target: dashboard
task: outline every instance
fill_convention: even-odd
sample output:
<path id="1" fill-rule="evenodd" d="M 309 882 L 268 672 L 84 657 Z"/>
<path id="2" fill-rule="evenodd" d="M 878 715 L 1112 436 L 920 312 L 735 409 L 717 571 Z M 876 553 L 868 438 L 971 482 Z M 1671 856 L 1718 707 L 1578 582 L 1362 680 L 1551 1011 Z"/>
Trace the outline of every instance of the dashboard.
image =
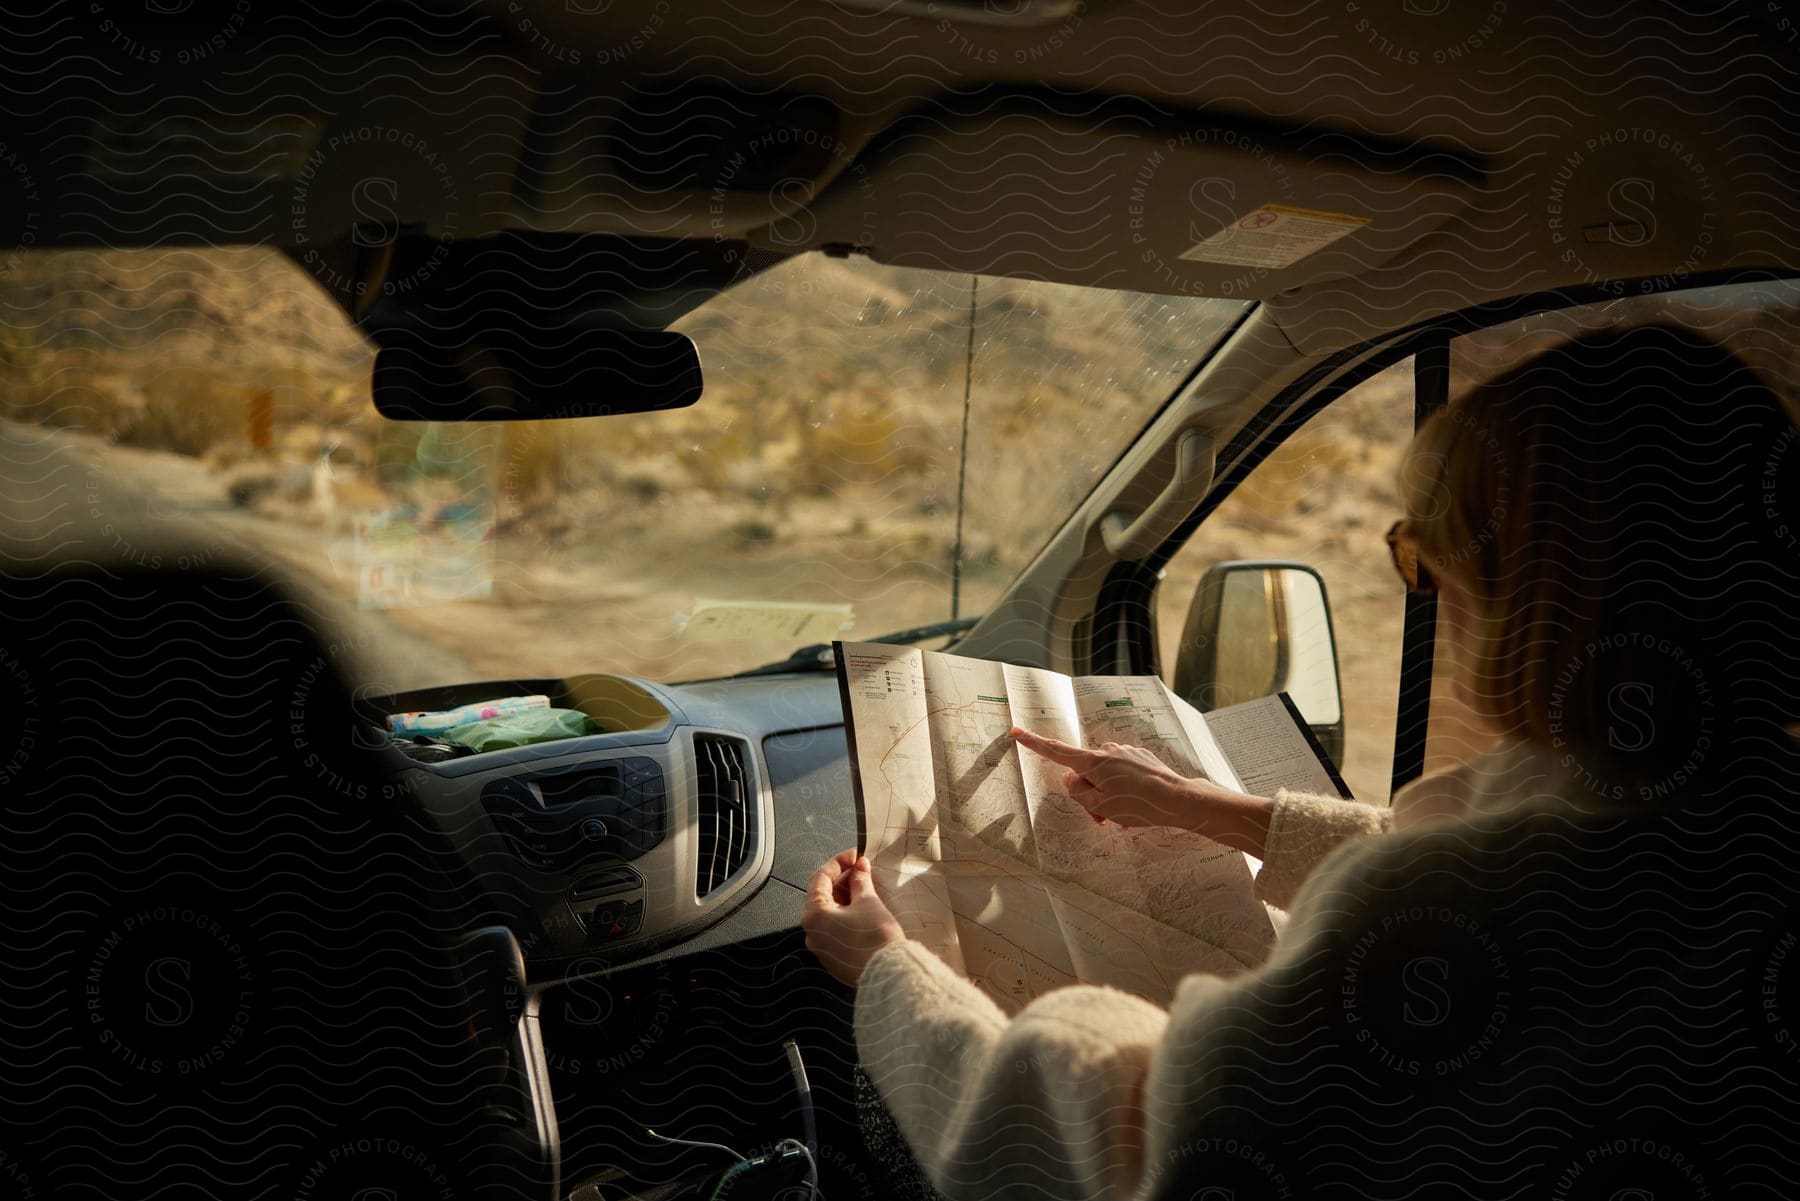
<path id="1" fill-rule="evenodd" d="M 878 1177 L 859 1134 L 851 996 L 806 955 L 799 926 L 806 885 L 821 862 L 858 841 L 855 805 L 836 673 L 816 671 L 668 685 L 613 673 L 483 682 L 355 698 L 356 724 L 380 743 L 388 785 L 447 842 L 473 889 L 500 1002 L 515 1006 L 502 1056 L 515 1078 L 520 1128 L 562 1196 L 630 1198 L 707 1193 L 718 1175 L 717 1156 L 679 1141 L 682 1137 L 756 1148 L 798 1134 L 795 1082 L 783 1047 L 792 1039 L 804 1046 L 822 1147 L 821 1188 L 850 1196 Z M 600 732 L 481 753 L 390 735 L 387 714 L 453 709 L 491 698 L 540 695 L 589 717 Z"/>
<path id="2" fill-rule="evenodd" d="M 383 729 L 387 713 L 448 708 L 497 696 L 545 694 L 553 705 L 584 711 L 603 732 L 515 748 L 449 757 L 446 749 L 383 735 L 393 781 L 448 837 L 483 892 L 482 905 L 518 936 L 530 984 L 540 985 L 795 929 L 807 880 L 825 858 L 856 843 L 856 822 L 835 673 L 815 673 L 665 686 L 619 674 L 485 682 L 359 698 L 358 718 Z"/>

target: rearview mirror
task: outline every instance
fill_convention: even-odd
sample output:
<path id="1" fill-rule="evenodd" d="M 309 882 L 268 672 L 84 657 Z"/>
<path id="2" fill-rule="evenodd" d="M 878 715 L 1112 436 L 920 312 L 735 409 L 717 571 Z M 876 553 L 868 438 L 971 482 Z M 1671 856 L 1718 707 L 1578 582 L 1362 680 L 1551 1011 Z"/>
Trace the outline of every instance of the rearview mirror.
<path id="1" fill-rule="evenodd" d="M 1173 691 L 1203 712 L 1285 691 L 1333 762 L 1341 770 L 1344 750 L 1344 723 L 1335 639 L 1324 582 L 1312 568 L 1292 562 L 1233 561 L 1213 565 L 1201 579 L 1184 625 L 1174 670 Z"/>
<path id="2" fill-rule="evenodd" d="M 670 410 L 693 405 L 701 395 L 703 384 L 698 350 L 686 335 L 669 331 L 568 325 L 531 328 L 522 325 L 511 328 L 383 328 L 371 388 L 376 410 L 388 420 L 473 421 L 555 419 Z"/>

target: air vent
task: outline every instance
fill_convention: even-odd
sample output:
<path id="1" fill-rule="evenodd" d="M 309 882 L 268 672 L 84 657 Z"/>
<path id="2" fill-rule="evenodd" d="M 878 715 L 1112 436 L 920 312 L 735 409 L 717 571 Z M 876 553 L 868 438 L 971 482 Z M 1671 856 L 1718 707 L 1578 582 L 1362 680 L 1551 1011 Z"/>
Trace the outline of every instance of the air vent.
<path id="1" fill-rule="evenodd" d="M 746 863 L 752 842 L 752 806 L 745 761 L 745 745 L 736 740 L 698 734 L 694 740 L 698 805 L 696 897 L 704 898 L 732 877 Z"/>

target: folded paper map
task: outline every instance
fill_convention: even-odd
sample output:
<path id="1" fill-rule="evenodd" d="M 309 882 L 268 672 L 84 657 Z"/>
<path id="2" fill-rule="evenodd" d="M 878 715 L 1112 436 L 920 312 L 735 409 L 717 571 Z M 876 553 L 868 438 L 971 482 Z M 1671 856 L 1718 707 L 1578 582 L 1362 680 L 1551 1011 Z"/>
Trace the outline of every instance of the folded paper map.
<path id="1" fill-rule="evenodd" d="M 1098 824 L 1062 787 L 1063 768 L 1016 746 L 1011 726 L 1085 747 L 1110 742 L 1145 747 L 1177 771 L 1264 796 L 1283 786 L 1331 795 L 1345 790 L 1284 694 L 1201 715 L 1154 677 L 1082 677 L 893 645 L 835 643 L 857 796 L 860 848 L 870 861 L 876 886 L 907 932 L 963 972 L 1010 1012 L 1054 987 L 1077 982 L 1108 984 L 1166 1005 L 1183 975 L 1198 971 L 1230 974 L 1262 962 L 1276 938 L 1267 910 L 1253 895 L 1253 860 L 1200 835 L 1181 830 Z"/>

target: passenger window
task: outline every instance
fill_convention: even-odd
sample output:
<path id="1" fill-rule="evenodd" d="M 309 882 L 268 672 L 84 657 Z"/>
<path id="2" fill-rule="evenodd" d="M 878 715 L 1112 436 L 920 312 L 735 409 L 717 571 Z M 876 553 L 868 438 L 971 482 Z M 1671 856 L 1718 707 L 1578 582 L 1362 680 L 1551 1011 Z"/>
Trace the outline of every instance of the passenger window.
<path id="1" fill-rule="evenodd" d="M 1228 560 L 1290 560 L 1315 568 L 1326 583 L 1337 647 L 1345 729 L 1342 775 L 1356 797 L 1379 804 L 1387 801 L 1391 779 L 1403 622 L 1403 588 L 1391 565 L 1383 534 L 1400 513 L 1395 481 L 1400 458 L 1413 432 L 1413 362 L 1407 358 L 1345 393 L 1279 446 L 1205 522 L 1167 566 L 1159 588 L 1156 612 L 1164 678 L 1173 680 L 1180 635 L 1200 581 L 1209 567 Z"/>

